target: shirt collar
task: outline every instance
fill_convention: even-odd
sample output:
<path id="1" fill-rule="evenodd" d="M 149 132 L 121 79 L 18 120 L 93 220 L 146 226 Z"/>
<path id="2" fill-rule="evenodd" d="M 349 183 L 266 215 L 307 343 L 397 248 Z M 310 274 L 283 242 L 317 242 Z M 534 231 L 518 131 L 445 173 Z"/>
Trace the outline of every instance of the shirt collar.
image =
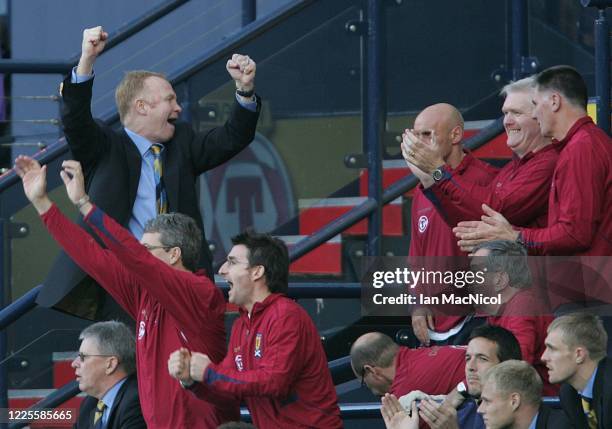
<path id="1" fill-rule="evenodd" d="M 589 123 L 593 123 L 592 119 L 588 116 L 584 116 L 576 121 L 569 130 L 564 138 L 561 140 L 552 139 L 553 145 L 562 147 L 566 145 L 571 138 L 575 135 L 582 126 Z"/>
<path id="2" fill-rule="evenodd" d="M 596 367 L 585 387 L 580 393 L 581 396 L 590 399 L 594 398 L 593 397 L 593 391 L 594 383 L 598 369 L 598 367 Z"/>
<path id="3" fill-rule="evenodd" d="M 144 137 L 132 131 L 125 127 L 124 129 L 126 133 L 131 139 L 134 143 L 138 149 L 138 150 L 143 158 L 147 151 L 149 151 L 153 143 Z M 163 145 L 162 146 L 163 149 Z"/>
<path id="4" fill-rule="evenodd" d="M 115 399 L 117 395 L 119 390 L 124 383 L 126 381 L 127 377 L 125 377 L 118 382 L 106 392 L 104 396 L 101 398 L 104 403 L 109 411 L 111 410 Z"/>
<path id="5" fill-rule="evenodd" d="M 536 413 L 531 422 L 528 428 L 529 429 L 536 429 L 536 424 L 539 413 L 540 412 Z"/>

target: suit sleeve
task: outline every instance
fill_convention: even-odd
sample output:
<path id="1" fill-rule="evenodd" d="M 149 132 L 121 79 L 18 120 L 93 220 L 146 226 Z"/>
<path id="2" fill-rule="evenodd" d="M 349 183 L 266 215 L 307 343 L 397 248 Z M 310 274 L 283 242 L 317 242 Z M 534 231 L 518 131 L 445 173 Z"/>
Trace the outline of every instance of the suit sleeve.
<path id="1" fill-rule="evenodd" d="M 65 136 L 74 158 L 80 162 L 86 175 L 91 172 L 97 163 L 109 149 L 110 141 L 103 127 L 94 120 L 91 111 L 92 90 L 94 78 L 82 83 L 71 83 L 70 76 L 63 81 L 62 88 L 63 101 L 61 111 L 61 117 Z"/>
<path id="2" fill-rule="evenodd" d="M 242 150 L 252 142 L 255 136 L 256 127 L 261 108 L 261 100 L 257 96 L 257 110 L 253 112 L 245 108 L 235 101 L 229 118 L 223 126 L 214 128 L 205 133 L 198 133 L 191 139 L 190 150 L 190 157 L 195 173 L 198 175 L 206 171 L 226 162 Z"/>
<path id="3" fill-rule="evenodd" d="M 136 284 L 135 280 L 132 276 L 109 250 L 103 248 L 84 230 L 67 218 L 54 204 L 48 211 L 41 216 L 43 222 L 53 237 L 65 251 L 78 265 L 101 285 L 132 317 L 136 319 L 140 291 Z"/>
<path id="4" fill-rule="evenodd" d="M 591 245 L 599 224 L 602 220 L 605 194 L 600 190 L 605 189 L 607 172 L 587 141 L 578 149 L 575 145 L 572 149 L 557 166 L 554 182 L 556 196 L 558 207 L 557 221 L 545 228 L 534 229 L 520 228 L 523 240 L 531 253 L 540 254 L 559 254 L 564 253 L 574 254 L 588 249 Z"/>
<path id="5" fill-rule="evenodd" d="M 192 273 L 183 272 L 179 271 L 153 256 L 148 250 L 135 239 L 133 235 L 110 217 L 103 213 L 99 208 L 95 207 L 88 215 L 85 220 L 92 228 L 121 264 L 124 270 L 129 270 L 139 285 L 154 297 L 186 330 L 194 324 L 193 315 L 212 316 L 224 311 L 224 299 L 218 288 L 205 276 L 197 277 Z"/>
<path id="6" fill-rule="evenodd" d="M 239 399 L 250 396 L 261 396 L 277 398 L 284 398 L 288 396 L 293 382 L 302 365 L 304 340 L 302 334 L 305 330 L 303 322 L 298 315 L 289 314 L 274 322 L 274 329 L 270 330 L 269 337 L 263 357 L 259 360 L 257 369 L 241 371 L 236 370 L 231 352 L 220 364 L 212 364 L 205 370 L 203 382 L 197 387 L 201 396 L 207 388 L 213 396 L 217 394 L 228 395 Z"/>

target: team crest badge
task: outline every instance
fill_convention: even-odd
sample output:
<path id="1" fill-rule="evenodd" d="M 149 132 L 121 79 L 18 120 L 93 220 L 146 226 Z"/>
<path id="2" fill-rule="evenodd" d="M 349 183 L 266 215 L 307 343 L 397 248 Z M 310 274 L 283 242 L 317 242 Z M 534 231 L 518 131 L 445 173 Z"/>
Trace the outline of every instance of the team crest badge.
<path id="1" fill-rule="evenodd" d="M 257 333 L 255 340 L 255 344 L 254 357 L 256 358 L 260 358 L 262 357 L 261 342 L 262 338 L 262 334 L 261 333 Z"/>
<path id="2" fill-rule="evenodd" d="M 423 215 L 424 216 L 420 216 L 418 220 L 418 229 L 420 233 L 424 233 L 428 226 L 428 220 L 427 216 Z"/>
<path id="3" fill-rule="evenodd" d="M 239 371 L 243 371 L 244 368 L 243 367 L 242 357 L 240 354 L 235 356 L 235 363 L 238 370 Z"/>
<path id="4" fill-rule="evenodd" d="M 145 323 L 144 321 L 140 321 L 139 325 L 138 336 L 138 340 L 142 339 L 145 335 Z"/>

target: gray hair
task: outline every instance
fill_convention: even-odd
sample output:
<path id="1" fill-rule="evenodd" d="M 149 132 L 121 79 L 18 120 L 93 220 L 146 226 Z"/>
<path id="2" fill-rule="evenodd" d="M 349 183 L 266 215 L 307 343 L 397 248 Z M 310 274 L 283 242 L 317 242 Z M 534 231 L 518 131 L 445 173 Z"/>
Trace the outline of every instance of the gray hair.
<path id="1" fill-rule="evenodd" d="M 500 91 L 499 95 L 505 98 L 511 93 L 524 92 L 528 92 L 532 91 L 535 87 L 535 76 L 531 76 L 506 84 Z"/>
<path id="2" fill-rule="evenodd" d="M 548 333 L 558 329 L 562 331 L 562 341 L 571 348 L 582 346 L 588 350 L 590 358 L 597 362 L 606 357 L 608 336 L 601 320 L 597 315 L 585 312 L 577 312 L 564 315 L 557 318 L 552 321 L 547 330 Z"/>
<path id="3" fill-rule="evenodd" d="M 160 240 L 163 246 L 174 247 L 179 247 L 181 250 L 181 257 L 183 265 L 190 271 L 195 272 L 199 261 L 202 242 L 202 233 L 193 219 L 186 215 L 178 213 L 170 213 L 168 214 L 161 214 L 147 222 L 144 229 L 145 233 L 160 233 Z"/>
<path id="4" fill-rule="evenodd" d="M 119 361 L 119 366 L 129 375 L 133 374 L 136 370 L 135 347 L 135 338 L 133 333 L 124 323 L 117 321 L 106 321 L 92 324 L 81 332 L 79 339 L 81 341 L 87 338 L 94 340 L 97 344 L 99 354 L 116 356 Z"/>
<path id="5" fill-rule="evenodd" d="M 482 257 L 489 271 L 498 272 L 505 272 L 508 276 L 511 287 L 522 289 L 531 287 L 531 276 L 529 267 L 527 263 L 527 252 L 525 247 L 514 241 L 502 240 L 495 240 L 478 244 L 472 252 L 482 249 L 489 249 L 489 255 Z"/>
<path id="6" fill-rule="evenodd" d="M 537 372 L 531 365 L 524 361 L 514 360 L 508 360 L 492 367 L 486 371 L 482 381 L 483 385 L 489 383 L 494 383 L 495 390 L 508 395 L 512 393 L 519 393 L 522 401 L 524 401 L 535 406 L 539 406 L 541 402 L 543 383 Z"/>

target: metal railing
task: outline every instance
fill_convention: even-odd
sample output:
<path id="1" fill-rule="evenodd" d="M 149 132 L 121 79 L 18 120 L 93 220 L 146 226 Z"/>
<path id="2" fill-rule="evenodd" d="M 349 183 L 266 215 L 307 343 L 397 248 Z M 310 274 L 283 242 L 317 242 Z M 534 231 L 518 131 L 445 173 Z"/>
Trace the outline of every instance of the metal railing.
<path id="1" fill-rule="evenodd" d="M 414 187 L 417 183 L 416 177 L 408 176 L 396 182 L 383 192 L 381 184 L 381 136 L 386 117 L 384 110 L 385 89 L 382 84 L 384 80 L 382 42 L 384 31 L 384 16 L 382 2 L 375 0 L 367 0 L 363 37 L 362 52 L 364 76 L 363 119 L 363 134 L 369 169 L 368 199 L 363 203 L 295 245 L 289 254 L 292 261 L 304 255 L 332 237 L 368 216 L 370 226 L 369 231 L 368 252 L 372 255 L 380 254 L 380 243 L 381 207 Z M 199 61 L 170 76 L 170 81 L 175 84 L 184 80 L 191 75 L 267 31 L 288 17 L 298 13 L 316 0 L 307 0 L 288 6 L 259 22 L 249 24 L 240 32 L 212 50 L 205 53 Z M 340 285 L 320 284 L 291 284 L 290 294 L 296 297 L 314 296 L 355 297 L 360 289 L 358 284 Z M 0 72 L 58 73 L 68 71 L 75 61 L 42 63 L 28 62 L 14 62 L 0 60 Z M 10 323 L 32 308 L 40 285 L 29 293 L 0 312 L 0 330 Z M 526 38 L 517 36 L 512 41 L 512 75 L 524 75 L 534 66 L 526 61 Z M 500 118 L 465 143 L 467 148 L 475 149 L 503 131 L 503 127 Z M 526 33 L 525 10 L 526 0 L 512 0 L 513 15 L 513 34 L 517 32 Z M 64 142 L 58 142 L 38 158 L 44 164 L 58 159 L 69 150 Z M 0 177 L 0 194 L 17 184 L 18 179 L 13 172 Z M 344 410 L 346 417 L 355 416 L 364 417 L 370 412 L 368 407 L 352 405 Z M 609 60 L 607 71 L 603 78 L 608 81 L 608 105 L 602 107 L 602 112 L 608 111 L 608 115 L 598 113 L 598 118 L 607 117 L 609 126 Z M 583 5 L 604 8 L 610 6 L 608 1 L 583 1 Z M 110 123 L 116 120 L 116 114 L 110 112 L 101 118 Z M 339 371 L 346 371 L 346 361 L 336 363 Z M 168 2 L 165 7 L 181 5 L 184 1 Z M 0 396 L 6 387 L 0 375 Z M 605 68 L 595 70 L 598 80 Z M 144 20 L 137 25 L 150 25 Z M 119 35 L 113 35 L 113 40 L 118 40 Z M 606 85 L 599 84 L 598 91 Z M 4 239 L 0 246 L 5 247 Z M 599 101 L 606 98 L 603 94 Z"/>

